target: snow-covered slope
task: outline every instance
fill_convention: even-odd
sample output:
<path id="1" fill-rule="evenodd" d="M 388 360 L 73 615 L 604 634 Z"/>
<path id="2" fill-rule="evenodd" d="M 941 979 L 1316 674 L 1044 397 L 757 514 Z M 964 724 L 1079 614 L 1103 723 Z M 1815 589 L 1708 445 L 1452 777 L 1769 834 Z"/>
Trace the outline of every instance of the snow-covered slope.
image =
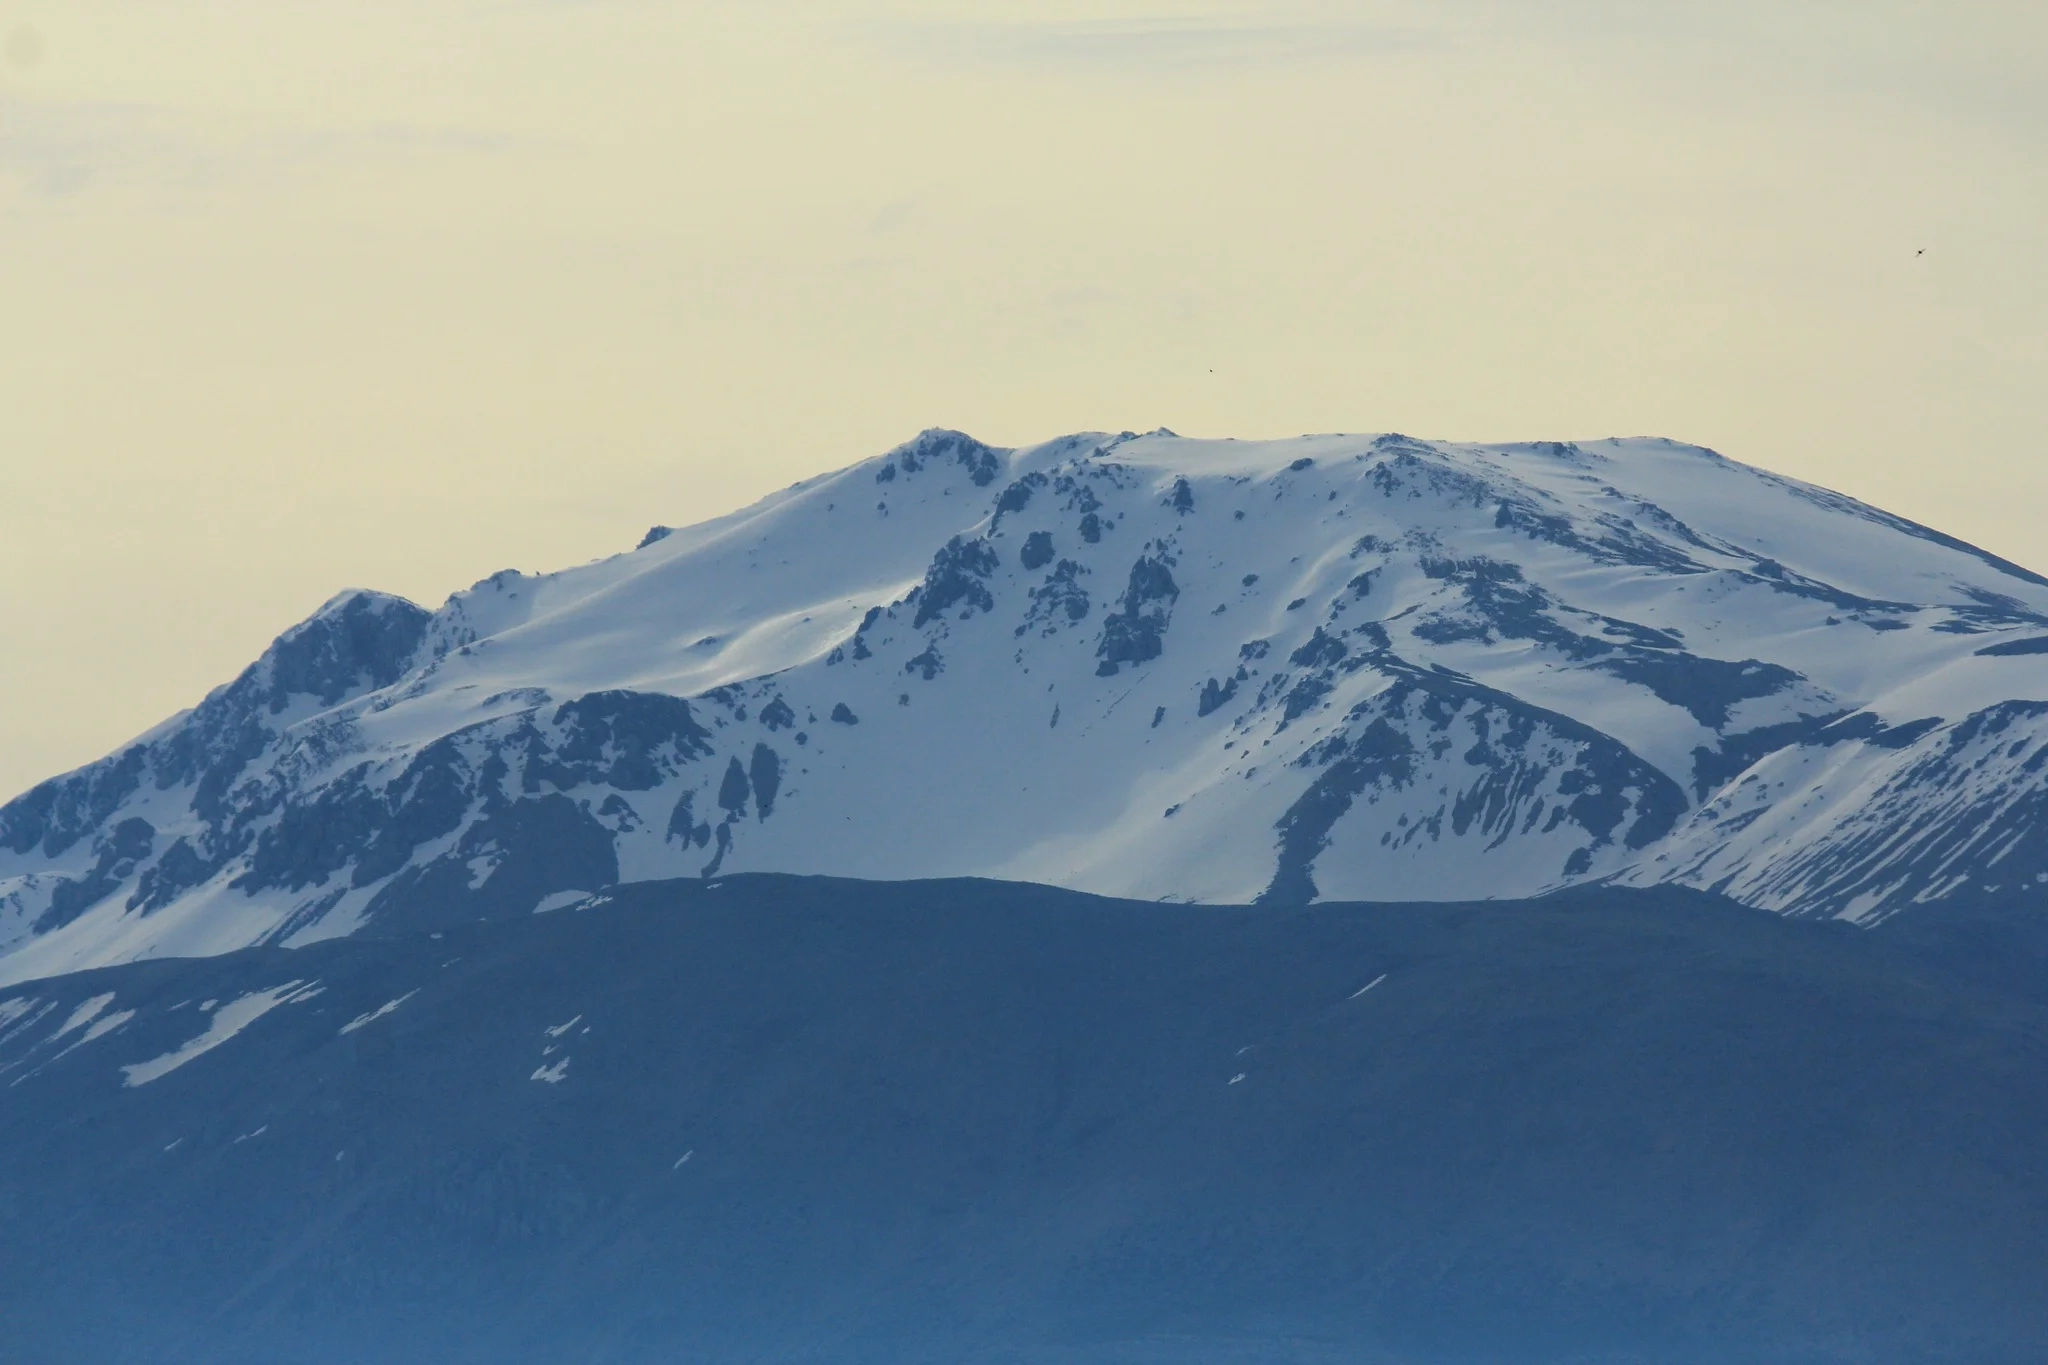
<path id="1" fill-rule="evenodd" d="M 552 575 L 495 574 L 432 613 L 379 593 L 346 593 L 285 635 L 239 679 L 116 754 L 0 807 L 0 978 L 15 980 L 113 961 L 535 910 L 612 882 L 746 869 L 904 879 L 977 873 L 1164 900 L 1441 899 L 1528 895 L 1575 881 L 1686 882 L 1790 913 L 1876 918 L 1912 901 L 2048 884 L 2048 579 L 1847 498 L 1666 440 L 1464 446 L 1387 435 L 1242 442 L 1088 433 L 1013 452 L 935 430 L 891 452 L 607 560 Z"/>

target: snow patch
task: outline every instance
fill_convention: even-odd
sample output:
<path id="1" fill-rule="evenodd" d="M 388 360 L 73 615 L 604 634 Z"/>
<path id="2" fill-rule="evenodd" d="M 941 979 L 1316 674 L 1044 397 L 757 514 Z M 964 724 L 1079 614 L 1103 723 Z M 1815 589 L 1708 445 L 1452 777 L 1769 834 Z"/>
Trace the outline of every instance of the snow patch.
<path id="1" fill-rule="evenodd" d="M 415 990 L 389 1001 L 372 1011 L 358 1016 L 339 1030 L 340 1035 L 348 1035 L 379 1019 L 389 1015 L 419 992 Z"/>
<path id="2" fill-rule="evenodd" d="M 173 1051 L 146 1062 L 122 1067 L 125 1087 L 133 1088 L 155 1081 L 226 1042 L 265 1014 L 282 1005 L 302 1002 L 320 993 L 318 985 L 295 980 L 267 990 L 252 992 L 213 1009 L 205 1032 Z M 212 1007 L 215 1002 L 209 1001 L 202 1008 Z"/>
<path id="3" fill-rule="evenodd" d="M 114 993 L 108 992 L 90 998 L 79 1004 L 65 1022 L 51 1036 L 50 1042 L 59 1041 L 68 1034 L 91 1023 L 115 998 Z"/>
<path id="4" fill-rule="evenodd" d="M 1378 986 L 1386 979 L 1386 974 L 1382 974 L 1352 993 L 1347 999 L 1356 999 Z"/>

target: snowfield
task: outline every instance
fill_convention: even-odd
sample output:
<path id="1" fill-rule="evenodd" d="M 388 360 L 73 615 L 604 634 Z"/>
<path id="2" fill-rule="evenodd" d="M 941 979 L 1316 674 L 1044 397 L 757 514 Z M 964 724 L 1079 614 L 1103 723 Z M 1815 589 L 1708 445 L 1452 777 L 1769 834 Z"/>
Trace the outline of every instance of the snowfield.
<path id="1" fill-rule="evenodd" d="M 0 982 L 122 961 L 526 913 L 620 882 L 756 870 L 895 879 L 979 875 L 1180 902 L 1519 898 L 1577 882 L 1685 883 L 1787 913 L 1875 920 L 1915 901 L 2048 890 L 2048 578 L 1853 500 L 1668 440 L 1466 446 L 1382 434 L 1245 442 L 1086 433 L 1014 451 L 933 430 L 893 451 L 600 562 L 550 575 L 494 574 L 433 612 L 377 592 L 342 593 L 201 704 L 98 763 L 43 784 L 0 809 Z"/>

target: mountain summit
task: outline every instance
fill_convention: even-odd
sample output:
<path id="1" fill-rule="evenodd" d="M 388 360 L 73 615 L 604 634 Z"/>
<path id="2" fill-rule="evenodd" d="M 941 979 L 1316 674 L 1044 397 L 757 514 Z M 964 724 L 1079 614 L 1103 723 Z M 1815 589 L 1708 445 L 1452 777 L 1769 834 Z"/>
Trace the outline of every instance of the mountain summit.
<path id="1" fill-rule="evenodd" d="M 194 954 L 531 913 L 628 881 L 756 870 L 897 879 L 981 874 L 1149 899 L 1279 902 L 1517 898 L 1584 881 L 1698 886 L 1783 913 L 1875 921 L 1908 905 L 1998 892 L 2048 896 L 2048 578 L 1855 500 L 1667 440 L 1468 445 L 1383 435 L 1245 442 L 1086 433 L 1015 451 L 936 429 L 877 457 L 686 530 L 655 527 L 635 551 L 555 575 L 495 574 L 433 611 L 367 591 L 339 595 L 205 701 L 100 762 L 42 784 L 0 809 L 0 980 L 20 980 L 157 954 Z"/>

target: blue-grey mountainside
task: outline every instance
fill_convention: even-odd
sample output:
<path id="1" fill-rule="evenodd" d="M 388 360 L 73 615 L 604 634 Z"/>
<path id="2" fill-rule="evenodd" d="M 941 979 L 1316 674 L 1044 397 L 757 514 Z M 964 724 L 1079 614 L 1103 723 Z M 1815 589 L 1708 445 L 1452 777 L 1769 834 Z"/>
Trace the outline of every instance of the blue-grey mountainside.
<path id="1" fill-rule="evenodd" d="M 80 1365 L 1383 1365 L 2034 1365 L 2046 1358 L 2048 958 L 1914 939 L 1915 910 L 1873 928 L 1771 915 L 1682 888 L 1579 887 L 1534 902 L 1168 907 L 998 881 L 880 883 L 758 874 L 629 885 L 553 913 L 96 969 L 0 991 L 0 1359 Z"/>
<path id="2" fill-rule="evenodd" d="M 618 883 L 759 871 L 898 879 L 980 875 L 1150 900 L 1263 903 L 1518 898 L 1583 883 L 1704 888 L 1769 911 L 1874 923 L 1907 908 L 1992 896 L 2048 897 L 2048 579 L 1944 535 L 1833 493 L 1663 439 L 1472 446 L 1385 435 L 1242 442 L 1088 433 L 1014 451 L 935 431 L 701 526 L 653 529 L 635 550 L 557 574 L 496 573 L 432 611 L 371 591 L 339 595 L 198 705 L 87 768 L 51 779 L 0 808 L 0 979 L 20 981 L 101 965 L 525 915 Z"/>

